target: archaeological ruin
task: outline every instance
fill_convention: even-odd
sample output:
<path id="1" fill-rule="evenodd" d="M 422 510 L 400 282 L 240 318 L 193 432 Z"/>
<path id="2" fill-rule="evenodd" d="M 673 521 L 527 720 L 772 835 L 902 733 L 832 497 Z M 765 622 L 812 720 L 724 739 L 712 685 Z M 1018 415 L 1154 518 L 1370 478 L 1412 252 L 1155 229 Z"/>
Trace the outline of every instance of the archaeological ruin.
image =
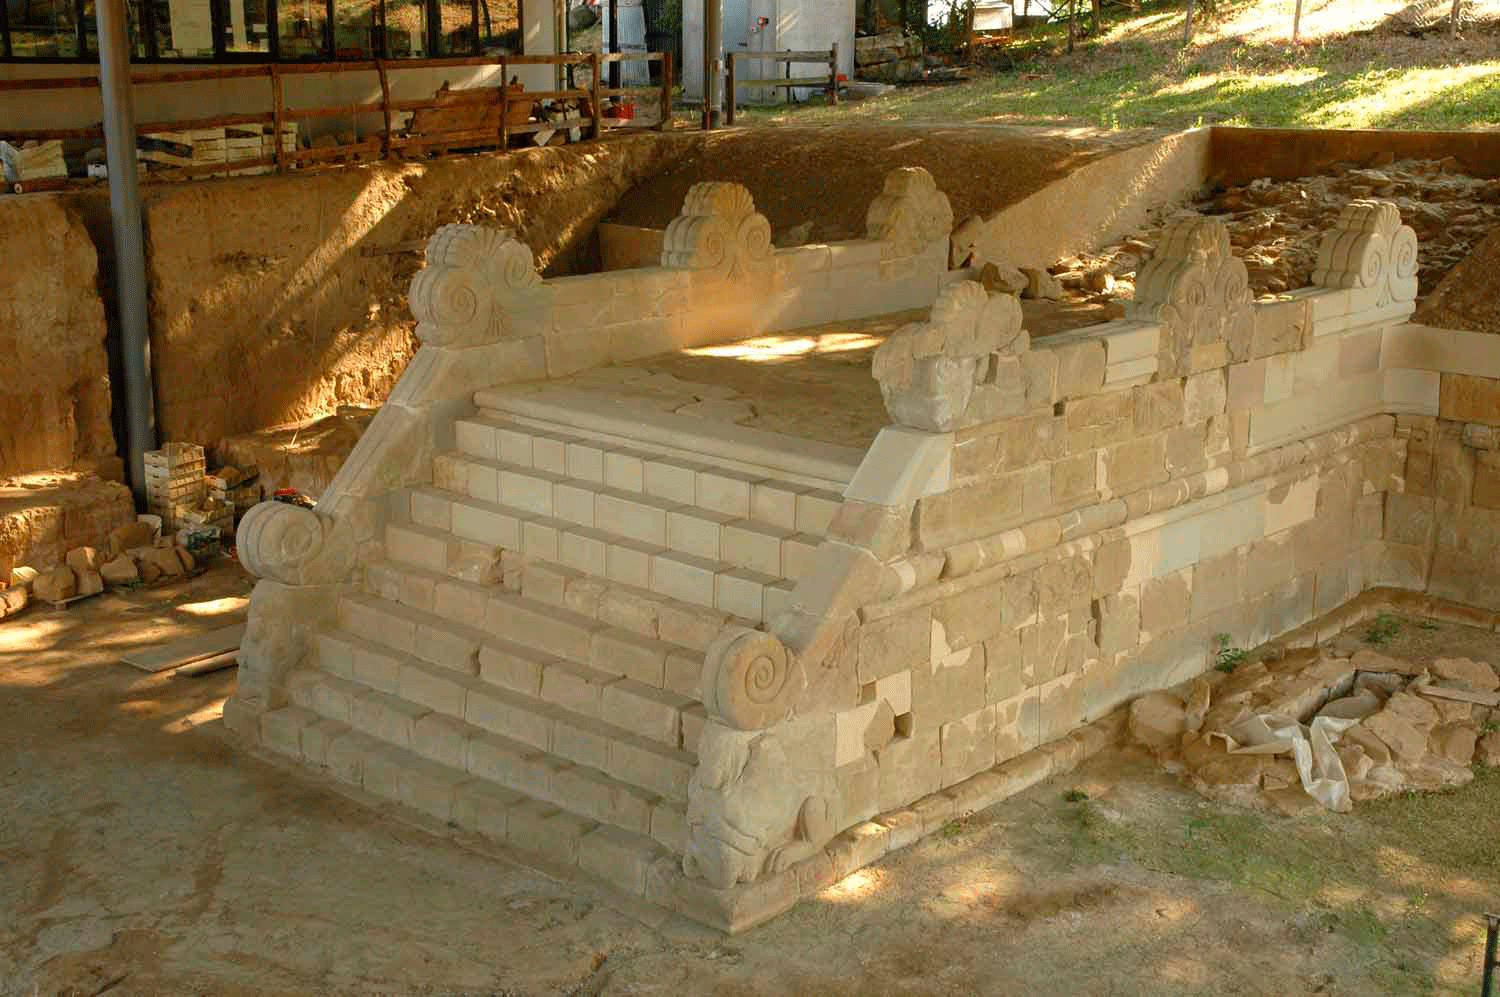
<path id="1" fill-rule="evenodd" d="M 982 247 L 1019 238 L 1002 217 L 963 223 L 926 169 L 903 168 L 888 174 L 861 239 L 780 247 L 744 186 L 700 181 L 661 236 L 660 265 L 543 279 L 532 250 L 508 228 L 448 223 L 432 234 L 408 295 L 421 346 L 315 508 L 262 502 L 239 524 L 238 555 L 258 580 L 226 722 L 241 737 L 362 789 L 512 847 L 535 863 L 735 932 L 764 921 L 886 854 L 1084 759 L 1121 736 L 1124 703 L 1202 674 L 1220 637 L 1247 648 L 1278 638 L 1298 647 L 1401 594 L 1478 607 L 1500 606 L 1489 543 L 1498 516 L 1493 425 L 1500 424 L 1500 359 L 1481 333 L 1413 324 L 1419 242 L 1391 202 L 1353 200 L 1322 235 L 1309 286 L 1256 297 L 1223 223 L 1199 216 L 1170 223 L 1139 272 L 1123 317 L 1041 336 L 1029 333 L 1019 300 L 987 266 Z"/>

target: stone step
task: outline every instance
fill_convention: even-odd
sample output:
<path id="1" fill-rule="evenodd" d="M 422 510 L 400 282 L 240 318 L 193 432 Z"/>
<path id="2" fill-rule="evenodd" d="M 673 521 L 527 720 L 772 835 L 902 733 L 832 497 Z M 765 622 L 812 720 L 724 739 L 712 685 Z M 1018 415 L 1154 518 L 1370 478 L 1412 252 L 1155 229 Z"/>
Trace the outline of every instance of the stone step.
<path id="1" fill-rule="evenodd" d="M 611 496 L 603 505 L 612 509 L 633 498 L 648 507 L 637 515 L 646 530 L 658 529 L 660 516 L 650 509 L 687 507 L 718 515 L 728 521 L 745 520 L 787 534 L 803 533 L 822 538 L 843 497 L 840 491 L 801 484 L 782 478 L 728 468 L 714 462 L 711 449 L 690 457 L 674 457 L 519 423 L 491 411 L 455 421 L 455 456 L 473 458 L 475 486 L 486 494 L 492 467 L 499 477 L 497 488 L 512 485 L 510 504 L 532 497 L 542 503 L 545 483 L 561 481 Z M 576 509 L 582 498 L 566 491 L 558 502 Z M 563 511 L 538 505 L 534 511 L 567 519 Z"/>
<path id="2" fill-rule="evenodd" d="M 866 454 L 863 449 L 839 446 L 746 426 L 667 411 L 645 399 L 625 397 L 611 387 L 548 384 L 498 387 L 476 391 L 474 400 L 481 413 L 494 421 L 505 421 L 552 436 L 590 441 L 610 450 L 641 452 L 679 462 L 698 463 L 842 494 Z"/>
<path id="3" fill-rule="evenodd" d="M 431 638 L 442 627 L 420 624 L 416 642 L 409 647 L 388 643 L 357 625 L 370 617 L 356 596 L 341 606 L 341 627 L 318 634 L 319 659 L 325 672 L 457 717 L 467 717 L 470 691 L 488 694 L 493 688 L 507 694 L 500 706 L 515 713 L 514 722 L 540 732 L 530 739 L 540 749 L 548 746 L 547 726 L 560 710 L 606 725 L 609 737 L 629 733 L 649 738 L 664 747 L 694 755 L 705 711 L 694 698 L 619 674 L 553 656 L 547 652 L 463 628 Z M 371 607 L 389 617 L 406 615 L 403 606 Z"/>
<path id="4" fill-rule="evenodd" d="M 597 784 L 599 794 L 609 790 L 610 807 L 623 808 L 611 821 L 629 829 L 645 832 L 650 808 L 657 799 L 669 801 L 679 810 L 685 805 L 688 780 L 696 763 L 694 756 L 617 727 L 475 680 L 408 660 L 402 663 L 402 692 L 386 692 L 322 667 L 295 672 L 288 686 L 291 702 L 384 742 L 440 760 L 514 789 L 581 812 L 584 805 L 568 794 L 584 780 Z M 335 645 L 344 635 L 321 634 Z M 569 776 L 558 781 L 557 772 L 566 770 Z M 407 682 L 409 672 L 424 673 Z"/>
<path id="5" fill-rule="evenodd" d="M 316 768 L 326 769 L 345 783 L 542 859 L 547 865 L 575 869 L 630 895 L 644 895 L 650 866 L 683 853 L 686 832 L 683 808 L 663 800 L 641 800 L 627 791 L 624 805 L 602 802 L 616 789 L 573 767 L 560 767 L 550 772 L 556 787 L 539 796 L 508 788 L 492 778 L 490 769 L 510 748 L 460 724 L 425 723 L 415 746 L 402 748 L 297 704 L 268 712 L 261 717 L 262 743 L 269 749 Z M 567 794 L 566 808 L 552 801 L 560 792 Z M 570 783 L 581 782 L 593 792 L 580 792 Z M 579 812 L 597 806 L 598 814 Z"/>
<path id="6" fill-rule="evenodd" d="M 561 565 L 610 582 L 631 586 L 685 603 L 714 609 L 758 623 L 774 618 L 788 606 L 795 585 L 790 579 L 809 569 L 818 540 L 804 533 L 782 537 L 750 524 L 718 523 L 695 510 L 673 511 L 665 519 L 673 545 L 663 546 L 620 534 L 613 526 L 605 528 L 552 517 L 435 488 L 421 487 L 409 491 L 411 522 L 387 525 L 387 552 L 392 559 L 442 573 L 451 573 L 478 550 L 499 548 L 519 552 L 527 558 Z M 734 561 L 704 556 L 721 535 Z M 773 574 L 748 565 L 748 561 L 777 567 L 781 574 Z M 688 538 L 696 534 L 702 542 L 696 545 Z M 698 553 L 680 549 L 694 545 Z"/>
<path id="7" fill-rule="evenodd" d="M 537 600 L 495 585 L 468 582 L 388 559 L 365 566 L 365 593 L 348 593 L 340 599 L 339 623 L 350 632 L 369 636 L 392 648 L 458 670 L 464 660 L 477 661 L 479 645 L 497 639 L 528 648 L 544 658 L 560 658 L 698 701 L 703 651 L 613 624 L 613 613 L 595 617 L 576 611 L 565 595 L 562 602 Z M 679 614 L 666 618 L 686 636 L 710 641 L 708 623 Z M 533 578 L 540 577 L 537 568 L 529 568 Z"/>

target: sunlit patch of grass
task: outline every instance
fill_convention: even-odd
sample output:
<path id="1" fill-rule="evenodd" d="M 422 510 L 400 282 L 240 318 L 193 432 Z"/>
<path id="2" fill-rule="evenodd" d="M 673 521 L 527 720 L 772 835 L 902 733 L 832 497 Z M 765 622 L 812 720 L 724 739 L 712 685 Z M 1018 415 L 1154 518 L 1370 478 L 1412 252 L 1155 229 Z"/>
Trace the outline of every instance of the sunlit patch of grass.
<path id="1" fill-rule="evenodd" d="M 1288 37 L 1294 0 L 1223 0 L 1216 17 L 1198 24 L 1191 46 L 1181 45 L 1182 3 L 1171 0 L 1132 14 L 1122 10 L 1106 15 L 1099 36 L 1081 41 L 1072 55 L 1066 54 L 1066 25 L 1059 22 L 1022 34 L 1009 52 L 1014 68 L 1005 72 L 971 69 L 969 82 L 951 86 L 900 89 L 885 96 L 829 108 L 821 103 L 746 110 L 745 121 L 764 124 L 815 124 L 849 122 L 974 122 L 1072 125 L 1111 129 L 1178 128 L 1210 123 L 1293 127 L 1466 129 L 1500 124 L 1500 39 L 1491 25 L 1476 29 L 1459 45 L 1441 33 L 1417 39 L 1372 29 L 1392 11 L 1391 7 L 1324 2 L 1305 5 L 1301 43 L 1293 45 Z M 1500 0 L 1471 0 L 1470 13 L 1478 17 L 1500 15 Z"/>

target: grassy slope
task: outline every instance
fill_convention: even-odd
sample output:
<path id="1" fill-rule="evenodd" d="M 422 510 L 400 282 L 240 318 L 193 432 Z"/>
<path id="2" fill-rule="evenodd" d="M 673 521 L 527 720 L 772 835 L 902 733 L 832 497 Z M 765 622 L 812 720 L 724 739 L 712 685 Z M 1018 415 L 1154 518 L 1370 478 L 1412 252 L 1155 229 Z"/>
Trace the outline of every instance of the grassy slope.
<path id="1" fill-rule="evenodd" d="M 1182 4 L 1179 0 L 1155 0 L 1134 14 L 1119 8 L 1105 18 L 1099 38 L 1081 40 L 1072 56 L 1065 54 L 1066 29 L 1059 24 L 1018 37 L 1015 71 L 970 70 L 971 82 L 952 87 L 903 89 L 889 96 L 832 109 L 819 106 L 759 110 L 749 116 L 758 123 L 808 123 L 836 120 L 984 121 L 1116 128 L 1179 127 L 1213 123 L 1316 127 L 1458 129 L 1500 126 L 1500 1 L 1468 0 L 1466 8 L 1475 20 L 1456 41 L 1440 29 L 1415 38 L 1394 26 L 1398 3 L 1358 3 L 1353 0 L 1311 0 L 1305 5 L 1301 43 L 1289 42 L 1293 0 L 1221 0 L 1217 19 L 1200 26 L 1190 47 L 1181 46 Z M 1441 17 L 1447 4 L 1429 1 L 1426 18 Z"/>

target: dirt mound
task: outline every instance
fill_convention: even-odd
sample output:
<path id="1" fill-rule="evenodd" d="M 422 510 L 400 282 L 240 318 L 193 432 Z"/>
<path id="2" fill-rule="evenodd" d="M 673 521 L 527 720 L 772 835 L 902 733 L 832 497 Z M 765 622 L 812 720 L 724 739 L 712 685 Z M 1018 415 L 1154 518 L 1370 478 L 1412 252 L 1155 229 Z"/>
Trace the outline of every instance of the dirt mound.
<path id="1" fill-rule="evenodd" d="M 1475 245 L 1471 253 L 1443 278 L 1431 295 L 1423 302 L 1414 317 L 1414 321 L 1441 327 L 1491 333 L 1500 332 L 1500 270 L 1500 226 L 1496 226 Z"/>
<path id="2" fill-rule="evenodd" d="M 627 193 L 610 219 L 625 224 L 663 229 L 679 212 L 689 186 L 703 180 L 737 181 L 747 187 L 772 226 L 777 243 L 783 245 L 857 238 L 865 233 L 865 213 L 890 170 L 903 166 L 924 166 L 951 200 L 956 219 L 995 213 L 1100 156 L 1149 140 L 1149 133 L 1113 134 L 999 126 L 861 125 L 740 129 L 711 133 L 702 147 Z"/>

